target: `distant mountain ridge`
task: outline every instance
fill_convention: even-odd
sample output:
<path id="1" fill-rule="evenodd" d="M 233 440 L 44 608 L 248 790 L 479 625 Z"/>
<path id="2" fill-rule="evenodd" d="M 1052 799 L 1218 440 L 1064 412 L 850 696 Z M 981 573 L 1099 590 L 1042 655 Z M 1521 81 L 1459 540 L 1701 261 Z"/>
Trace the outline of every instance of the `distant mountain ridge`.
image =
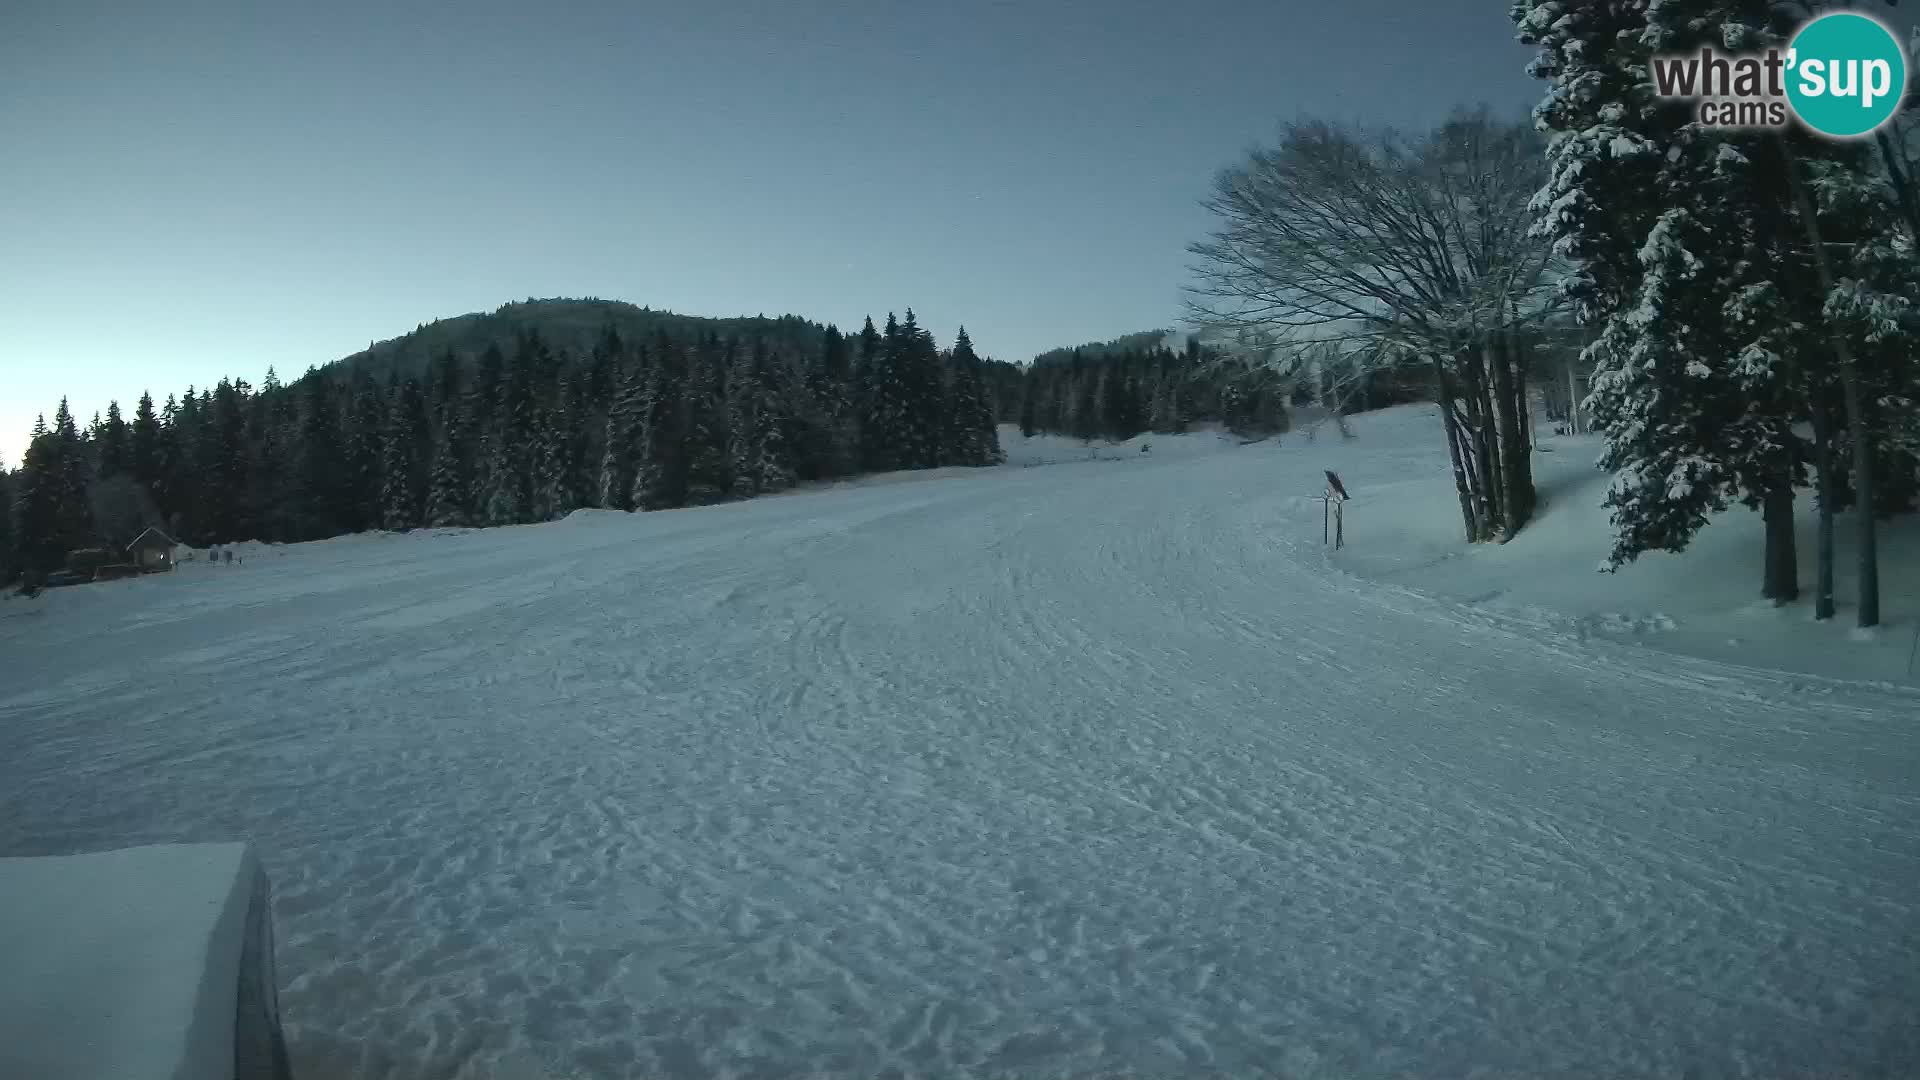
<path id="1" fill-rule="evenodd" d="M 663 331 L 677 340 L 713 334 L 814 348 L 827 325 L 795 315 L 715 318 L 685 315 L 624 302 L 594 298 L 531 299 L 507 303 L 489 313 L 468 313 L 421 324 L 414 331 L 380 342 L 328 365 L 349 371 L 364 370 L 382 379 L 396 373 L 404 377 L 424 374 L 432 360 L 449 351 L 464 360 L 471 360 L 493 345 L 508 353 L 518 336 L 534 331 L 557 356 L 585 354 L 610 326 L 627 342 L 647 342 Z"/>
<path id="2" fill-rule="evenodd" d="M 437 319 L 323 366 L 346 374 L 362 369 L 380 379 L 423 375 L 432 361 L 447 351 L 469 362 L 493 345 L 509 353 L 519 335 L 535 332 L 556 356 L 587 354 L 609 326 L 627 343 L 645 343 L 663 332 L 679 341 L 713 334 L 722 338 L 763 341 L 809 350 L 815 347 L 828 324 L 797 315 L 712 317 L 687 315 L 616 300 L 556 297 L 509 302 L 489 312 L 474 312 Z M 1110 340 L 1049 349 L 1030 360 L 1042 364 L 1067 360 L 1077 350 L 1086 360 L 1160 348 L 1181 349 L 1188 335 L 1169 327 L 1129 333 Z"/>

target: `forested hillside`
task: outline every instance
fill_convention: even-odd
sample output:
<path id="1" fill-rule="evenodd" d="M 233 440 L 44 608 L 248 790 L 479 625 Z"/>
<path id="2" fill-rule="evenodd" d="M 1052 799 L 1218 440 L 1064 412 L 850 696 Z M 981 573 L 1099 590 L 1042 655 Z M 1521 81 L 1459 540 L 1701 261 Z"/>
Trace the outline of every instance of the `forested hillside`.
<path id="1" fill-rule="evenodd" d="M 995 430 L 996 393 L 964 330 L 951 349 L 941 350 L 910 312 L 851 335 L 797 318 L 702 321 L 624 306 L 629 333 L 607 321 L 584 346 L 572 318 L 610 305 L 557 301 L 541 325 L 528 325 L 526 304 L 435 324 L 282 385 L 271 371 L 260 387 L 232 378 L 156 400 L 144 393 L 129 418 L 116 403 L 84 428 L 62 402 L 51 423 L 37 425 L 23 467 L 10 479 L 7 567 L 41 573 L 58 565 L 67 551 L 98 543 L 123 544 L 152 523 L 195 545 L 242 539 L 296 541 L 361 530 L 511 524 L 552 520 L 581 507 L 654 510 L 735 499 L 864 471 L 992 464 L 1002 459 Z M 437 349 L 423 366 L 414 362 L 429 342 Z"/>

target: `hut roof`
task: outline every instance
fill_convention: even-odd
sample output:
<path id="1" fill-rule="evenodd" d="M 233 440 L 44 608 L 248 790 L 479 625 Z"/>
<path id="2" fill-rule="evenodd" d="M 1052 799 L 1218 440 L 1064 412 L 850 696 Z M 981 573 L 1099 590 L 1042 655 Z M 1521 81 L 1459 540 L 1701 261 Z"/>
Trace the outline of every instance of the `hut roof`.
<path id="1" fill-rule="evenodd" d="M 136 537 L 127 547 L 128 552 L 145 547 L 164 547 L 170 549 L 176 545 L 175 541 L 157 528 L 149 527 Z"/>

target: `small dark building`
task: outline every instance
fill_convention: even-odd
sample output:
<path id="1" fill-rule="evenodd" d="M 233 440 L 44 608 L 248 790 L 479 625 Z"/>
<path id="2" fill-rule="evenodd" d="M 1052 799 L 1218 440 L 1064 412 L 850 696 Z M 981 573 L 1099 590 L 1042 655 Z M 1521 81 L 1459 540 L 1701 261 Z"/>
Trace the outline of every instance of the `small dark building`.
<path id="1" fill-rule="evenodd" d="M 176 542 L 156 528 L 148 528 L 129 544 L 127 550 L 130 562 L 145 572 L 159 572 L 174 570 L 173 551 Z"/>

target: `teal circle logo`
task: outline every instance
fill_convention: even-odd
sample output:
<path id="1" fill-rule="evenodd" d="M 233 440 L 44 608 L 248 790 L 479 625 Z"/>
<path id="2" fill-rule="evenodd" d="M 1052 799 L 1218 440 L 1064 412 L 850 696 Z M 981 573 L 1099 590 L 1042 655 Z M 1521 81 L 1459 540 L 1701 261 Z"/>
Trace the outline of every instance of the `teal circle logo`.
<path id="1" fill-rule="evenodd" d="M 1790 105 L 1801 121 L 1817 133 L 1842 138 L 1864 136 L 1878 129 L 1899 110 L 1905 93 L 1907 74 L 1906 58 L 1899 39 L 1879 20 L 1853 12 L 1838 12 L 1816 18 L 1803 25 L 1789 44 L 1786 94 Z"/>

